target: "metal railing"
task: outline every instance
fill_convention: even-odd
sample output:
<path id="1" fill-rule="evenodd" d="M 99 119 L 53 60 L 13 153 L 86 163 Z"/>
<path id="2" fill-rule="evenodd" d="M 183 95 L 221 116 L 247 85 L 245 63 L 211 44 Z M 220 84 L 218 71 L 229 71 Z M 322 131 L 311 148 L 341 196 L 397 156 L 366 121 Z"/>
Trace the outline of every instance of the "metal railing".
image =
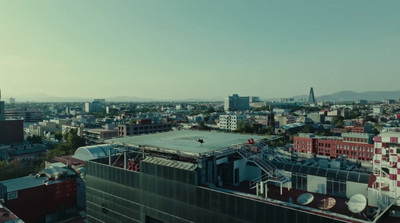
<path id="1" fill-rule="evenodd" d="M 290 181 L 290 179 L 282 174 L 279 170 L 277 170 L 276 166 L 269 161 L 265 153 L 266 152 L 267 142 L 260 142 L 256 144 L 242 145 L 238 152 L 241 156 L 245 158 L 249 161 L 257 165 L 264 173 L 259 177 L 249 182 L 249 188 L 251 189 L 255 188 L 258 182 L 266 182 L 268 181 L 280 183 L 282 184 Z"/>

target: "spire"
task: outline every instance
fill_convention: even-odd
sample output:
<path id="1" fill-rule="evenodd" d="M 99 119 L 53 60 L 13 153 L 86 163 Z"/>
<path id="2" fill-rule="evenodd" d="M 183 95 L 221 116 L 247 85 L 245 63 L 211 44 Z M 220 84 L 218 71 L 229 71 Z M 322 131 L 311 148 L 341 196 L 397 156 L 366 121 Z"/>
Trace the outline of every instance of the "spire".
<path id="1" fill-rule="evenodd" d="M 316 103 L 315 97 L 314 94 L 313 87 L 311 87 L 310 90 L 308 101 L 308 103 L 312 104 Z"/>

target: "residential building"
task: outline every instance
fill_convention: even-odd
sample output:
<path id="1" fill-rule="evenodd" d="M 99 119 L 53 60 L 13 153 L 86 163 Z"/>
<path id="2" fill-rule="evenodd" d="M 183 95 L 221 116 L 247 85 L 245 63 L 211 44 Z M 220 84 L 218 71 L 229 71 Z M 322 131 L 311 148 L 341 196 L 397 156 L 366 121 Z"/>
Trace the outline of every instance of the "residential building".
<path id="1" fill-rule="evenodd" d="M 232 131 L 236 130 L 240 121 L 246 122 L 247 120 L 246 115 L 233 115 L 227 114 L 229 115 L 220 115 L 219 118 L 219 128 L 223 130 L 227 130 Z"/>
<path id="2" fill-rule="evenodd" d="M 386 99 L 382 101 L 386 104 L 395 104 L 396 102 L 396 100 L 394 99 Z"/>
<path id="3" fill-rule="evenodd" d="M 5 111 L 5 115 L 6 119 L 11 119 L 15 120 L 22 119 L 26 122 L 39 122 L 43 120 L 43 115 L 41 111 L 39 109 L 35 108 L 20 108 L 18 109 L 6 109 Z"/>
<path id="4" fill-rule="evenodd" d="M 320 114 L 316 113 L 318 114 L 307 114 L 307 117 L 313 121 L 315 123 L 319 123 L 324 124 L 325 122 L 325 115 Z"/>
<path id="5" fill-rule="evenodd" d="M 62 133 L 63 135 L 67 133 L 72 129 L 76 130 L 78 136 L 83 137 L 83 133 L 84 127 L 83 125 L 77 126 L 66 125 L 62 125 L 61 128 Z"/>
<path id="6" fill-rule="evenodd" d="M 249 110 L 250 106 L 249 105 L 250 101 L 249 97 L 240 97 L 239 95 L 235 94 L 231 95 L 233 96 L 228 96 L 224 101 L 224 107 L 225 111 L 240 111 Z"/>
<path id="7" fill-rule="evenodd" d="M 376 115 L 382 115 L 384 110 L 383 106 L 381 105 L 376 105 L 378 106 L 374 106 L 373 109 L 373 114 Z"/>
<path id="8" fill-rule="evenodd" d="M 126 124 L 118 125 L 118 137 L 137 136 L 137 135 L 161 132 L 171 131 L 172 129 L 171 123 L 152 123 L 151 119 L 138 119 L 135 124 Z"/>
<path id="9" fill-rule="evenodd" d="M 342 137 L 336 137 L 332 136 L 328 137 L 322 136 L 316 136 L 313 134 L 299 134 L 299 136 L 295 136 L 293 140 L 293 148 L 294 152 L 320 155 L 335 158 L 342 156 L 349 157 L 347 158 L 356 160 L 365 161 L 369 161 L 373 159 L 373 151 L 374 145 L 372 141 L 372 135 L 363 133 L 342 133 Z"/>
<path id="10" fill-rule="evenodd" d="M 100 128 L 85 128 L 83 131 L 83 137 L 90 143 L 97 143 L 102 142 L 107 139 L 116 138 L 118 138 L 118 128 L 104 128 L 106 129 Z"/>

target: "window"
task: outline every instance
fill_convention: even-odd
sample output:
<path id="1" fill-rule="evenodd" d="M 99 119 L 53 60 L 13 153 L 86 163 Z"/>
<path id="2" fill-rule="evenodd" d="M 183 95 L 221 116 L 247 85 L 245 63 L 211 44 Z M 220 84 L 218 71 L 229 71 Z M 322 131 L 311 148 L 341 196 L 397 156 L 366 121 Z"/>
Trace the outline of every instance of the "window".
<path id="1" fill-rule="evenodd" d="M 337 180 L 332 178 L 328 178 L 327 181 L 327 194 L 330 195 L 342 196 L 345 197 L 346 195 L 346 181 L 342 180 Z"/>
<path id="2" fill-rule="evenodd" d="M 235 171 L 235 183 L 239 183 L 239 168 L 236 168 Z"/>
<path id="3" fill-rule="evenodd" d="M 296 189 L 303 190 L 307 190 L 307 175 L 303 174 L 296 173 L 292 173 L 292 187 Z"/>
<path id="4" fill-rule="evenodd" d="M 108 214 L 109 211 L 106 204 L 104 203 L 100 206 L 102 206 L 102 211 L 104 214 Z"/>

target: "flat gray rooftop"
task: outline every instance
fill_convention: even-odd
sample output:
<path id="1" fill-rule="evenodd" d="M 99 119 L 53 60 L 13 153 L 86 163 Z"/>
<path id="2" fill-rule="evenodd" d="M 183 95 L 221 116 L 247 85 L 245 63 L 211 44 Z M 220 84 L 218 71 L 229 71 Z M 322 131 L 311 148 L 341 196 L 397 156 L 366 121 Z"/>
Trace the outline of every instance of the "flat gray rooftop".
<path id="1" fill-rule="evenodd" d="M 21 190 L 25 189 L 39 186 L 44 185 L 46 180 L 47 180 L 47 177 L 42 177 L 36 178 L 29 176 L 25 176 L 27 177 L 16 178 L 0 182 L 2 184 L 7 187 L 7 192 L 9 192 Z"/>
<path id="2" fill-rule="evenodd" d="M 206 153 L 230 147 L 235 145 L 247 143 L 248 139 L 252 138 L 256 141 L 262 139 L 269 139 L 265 136 L 249 135 L 228 133 L 201 131 L 182 130 L 180 131 L 173 131 L 162 133 L 158 133 L 147 135 L 134 136 L 107 140 L 108 143 L 121 144 L 129 146 L 144 146 L 167 149 L 184 152 L 195 153 Z M 195 139 L 203 139 L 204 143 L 202 145 Z"/>

